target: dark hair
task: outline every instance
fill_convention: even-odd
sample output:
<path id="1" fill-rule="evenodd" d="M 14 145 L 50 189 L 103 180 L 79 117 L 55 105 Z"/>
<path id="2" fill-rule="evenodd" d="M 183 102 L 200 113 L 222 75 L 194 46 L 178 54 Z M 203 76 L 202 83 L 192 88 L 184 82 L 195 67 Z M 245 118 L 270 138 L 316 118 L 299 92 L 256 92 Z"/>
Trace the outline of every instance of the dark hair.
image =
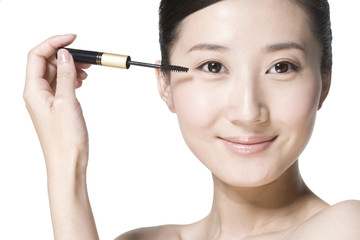
<path id="1" fill-rule="evenodd" d="M 171 50 L 176 40 L 177 40 L 181 25 L 182 20 L 193 13 L 204 8 L 221 1 L 222 0 L 162 0 L 160 4 L 159 13 L 159 35 L 160 45 L 162 57 L 162 64 L 170 64 L 170 56 Z M 168 71 L 164 71 L 165 75 L 169 73 Z"/>
<path id="2" fill-rule="evenodd" d="M 332 34 L 330 16 L 330 8 L 328 0 L 294 0 L 307 14 L 309 18 L 311 27 L 313 32 L 320 43 L 322 48 L 321 72 L 323 75 L 327 75 L 331 72 L 332 66 Z"/>
<path id="3" fill-rule="evenodd" d="M 172 48 L 177 39 L 181 27 L 181 23 L 186 17 L 195 12 L 223 0 L 162 0 L 160 4 L 159 13 L 159 38 L 163 64 L 170 64 L 170 56 Z M 292 0 L 302 7 L 309 17 L 310 23 L 312 30 L 322 46 L 322 55 L 321 70 L 322 74 L 329 74 L 332 67 L 332 35 L 330 19 L 330 12 L 329 5 L 327 0 Z M 168 74 L 168 72 L 164 72 L 164 74 Z"/>

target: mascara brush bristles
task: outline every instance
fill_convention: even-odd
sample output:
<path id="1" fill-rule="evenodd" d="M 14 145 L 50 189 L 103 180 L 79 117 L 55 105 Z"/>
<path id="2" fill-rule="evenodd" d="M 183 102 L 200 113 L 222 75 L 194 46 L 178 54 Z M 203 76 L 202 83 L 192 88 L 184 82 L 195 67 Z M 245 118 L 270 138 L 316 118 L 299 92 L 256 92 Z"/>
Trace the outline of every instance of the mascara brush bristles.
<path id="1" fill-rule="evenodd" d="M 184 67 L 173 65 L 161 65 L 161 69 L 164 70 L 172 71 L 181 72 L 188 72 L 189 70 L 189 69 Z"/>
<path id="2" fill-rule="evenodd" d="M 145 67 L 156 68 L 164 70 L 174 71 L 181 72 L 188 72 L 189 69 L 184 67 L 173 65 L 163 65 L 153 64 L 141 62 L 131 61 L 131 59 L 128 63 L 131 65 L 141 66 Z"/>

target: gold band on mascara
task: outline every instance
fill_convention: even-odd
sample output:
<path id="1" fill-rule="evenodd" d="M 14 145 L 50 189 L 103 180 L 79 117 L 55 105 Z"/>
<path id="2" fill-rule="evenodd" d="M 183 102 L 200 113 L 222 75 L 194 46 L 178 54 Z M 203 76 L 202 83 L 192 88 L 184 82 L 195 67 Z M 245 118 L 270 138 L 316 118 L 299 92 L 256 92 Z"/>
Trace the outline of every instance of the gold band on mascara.
<path id="1" fill-rule="evenodd" d="M 117 54 L 108 53 L 91 51 L 75 49 L 68 48 L 64 48 L 64 49 L 68 50 L 71 55 L 72 55 L 75 62 L 99 65 L 118 68 L 127 69 L 132 65 L 155 68 L 172 71 L 181 72 L 188 72 L 189 68 L 173 65 L 163 65 L 153 64 L 141 62 L 132 61 L 130 56 Z M 56 52 L 56 58 L 57 56 L 57 52 L 62 48 L 58 48 Z"/>
<path id="2" fill-rule="evenodd" d="M 131 61 L 130 57 L 125 55 L 114 54 L 108 53 L 103 53 L 101 59 L 101 65 L 105 66 L 121 68 L 123 69 L 127 69 L 130 67 L 127 65 L 129 61 Z"/>
<path id="3" fill-rule="evenodd" d="M 101 65 L 102 52 L 101 54 L 100 51 L 96 58 L 96 65 Z"/>

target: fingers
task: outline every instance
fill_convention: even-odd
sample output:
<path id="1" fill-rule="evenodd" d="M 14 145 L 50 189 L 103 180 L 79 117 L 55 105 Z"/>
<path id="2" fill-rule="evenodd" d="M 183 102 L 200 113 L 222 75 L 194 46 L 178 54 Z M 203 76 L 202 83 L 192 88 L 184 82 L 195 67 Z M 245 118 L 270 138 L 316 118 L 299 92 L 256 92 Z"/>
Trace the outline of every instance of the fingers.
<path id="1" fill-rule="evenodd" d="M 76 63 L 75 66 L 76 66 L 77 76 L 77 81 L 76 88 L 77 88 L 81 87 L 82 83 L 82 81 L 86 79 L 88 76 L 88 74 L 82 69 L 87 69 L 92 65 L 88 64 L 80 64 Z"/>
<path id="2" fill-rule="evenodd" d="M 57 84 L 56 89 L 55 98 L 75 98 L 75 91 L 77 79 L 77 73 L 75 65 L 73 59 L 71 55 L 68 51 L 64 49 L 60 49 L 58 52 L 58 56 L 57 63 L 58 64 L 57 69 L 58 73 L 57 74 Z"/>
<path id="3" fill-rule="evenodd" d="M 84 70 L 77 68 L 76 67 L 77 71 L 77 80 L 80 81 L 84 80 L 86 79 L 88 75 Z"/>
<path id="4" fill-rule="evenodd" d="M 78 88 L 82 86 L 82 81 L 86 79 L 88 75 L 84 70 L 77 68 L 77 75 L 76 88 Z"/>
<path id="5" fill-rule="evenodd" d="M 90 68 L 91 64 L 81 63 L 75 63 L 76 67 L 80 69 L 86 69 Z"/>
<path id="6" fill-rule="evenodd" d="M 77 78 L 75 87 L 76 89 L 81 87 L 82 86 L 82 82 L 87 78 L 88 74 L 84 71 L 82 69 L 78 69 L 77 67 Z M 57 82 L 56 79 L 50 83 L 52 84 L 50 85 L 54 93 L 56 92 L 56 86 Z"/>
<path id="7" fill-rule="evenodd" d="M 45 77 L 48 81 L 54 93 L 56 90 L 56 81 L 57 69 L 57 65 L 55 61 L 55 64 L 49 64 L 46 73 Z M 77 74 L 77 81 L 80 82 L 86 79 L 88 75 L 83 69 L 88 69 L 91 65 L 89 64 L 75 63 Z M 82 85 L 80 83 L 80 86 L 77 85 L 76 89 Z"/>
<path id="8" fill-rule="evenodd" d="M 28 58 L 25 87 L 23 95 L 26 103 L 36 98 L 45 99 L 50 99 L 53 97 L 69 97 L 74 99 L 75 95 L 75 89 L 82 85 L 82 81 L 88 77 L 84 69 L 90 68 L 90 64 L 76 63 L 75 64 L 70 54 L 66 51 L 66 53 L 62 53 L 60 58 L 56 59 L 55 56 L 56 49 L 67 45 L 71 43 L 75 40 L 76 36 L 77 35 L 70 34 L 64 35 L 54 36 L 46 40 L 31 50 L 28 55 Z"/>
<path id="9" fill-rule="evenodd" d="M 76 39 L 76 35 L 70 34 L 65 35 L 55 36 L 50 38 L 46 40 L 36 47 L 30 51 L 28 55 L 27 76 L 27 80 L 31 81 L 32 80 L 40 78 L 44 78 L 46 71 L 46 67 L 47 59 L 51 57 L 55 52 L 57 48 L 67 45 L 71 43 Z"/>

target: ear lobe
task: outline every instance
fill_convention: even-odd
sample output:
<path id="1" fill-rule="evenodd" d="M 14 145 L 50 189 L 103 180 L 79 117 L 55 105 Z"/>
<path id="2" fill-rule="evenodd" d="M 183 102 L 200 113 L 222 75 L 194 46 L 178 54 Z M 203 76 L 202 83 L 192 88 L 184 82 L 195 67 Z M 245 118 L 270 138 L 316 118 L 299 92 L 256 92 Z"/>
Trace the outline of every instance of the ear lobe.
<path id="1" fill-rule="evenodd" d="M 322 84 L 321 95 L 319 104 L 318 109 L 319 111 L 321 108 L 323 103 L 328 95 L 330 89 L 331 81 L 332 72 L 331 71 L 327 74 L 323 74 L 322 77 Z"/>
<path id="2" fill-rule="evenodd" d="M 161 97 L 168 107 L 171 112 L 176 113 L 175 108 L 173 102 L 172 94 L 170 86 L 170 80 L 168 76 L 165 76 L 161 69 L 155 69 L 158 86 L 158 90 Z M 161 63 L 162 62 L 158 61 L 155 63 L 160 65 Z"/>

